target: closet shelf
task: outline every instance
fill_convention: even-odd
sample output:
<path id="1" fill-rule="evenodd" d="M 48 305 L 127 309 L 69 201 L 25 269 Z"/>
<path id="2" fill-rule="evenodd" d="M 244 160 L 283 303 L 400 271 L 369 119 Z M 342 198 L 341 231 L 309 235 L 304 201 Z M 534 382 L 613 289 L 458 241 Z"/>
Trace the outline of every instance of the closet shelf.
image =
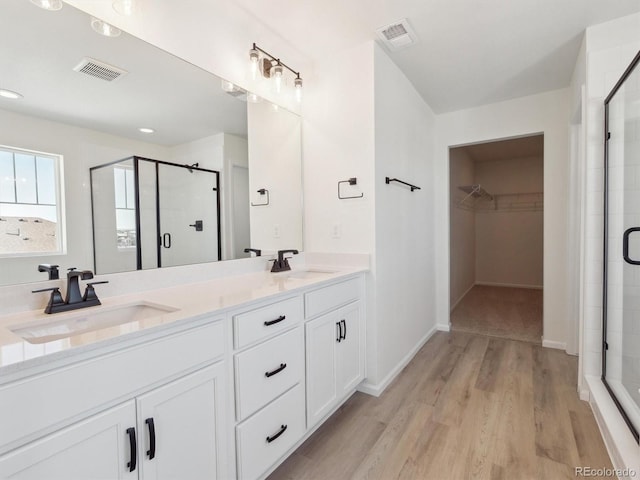
<path id="1" fill-rule="evenodd" d="M 465 191 L 466 185 L 459 189 L 468 193 L 463 200 L 454 203 L 456 207 L 477 212 L 485 213 L 500 212 L 532 212 L 543 211 L 544 201 L 544 196 L 543 192 L 514 193 L 502 194 L 489 194 L 483 195 L 479 192 L 473 191 L 469 192 Z M 468 201 L 469 198 L 474 198 L 473 202 Z"/>

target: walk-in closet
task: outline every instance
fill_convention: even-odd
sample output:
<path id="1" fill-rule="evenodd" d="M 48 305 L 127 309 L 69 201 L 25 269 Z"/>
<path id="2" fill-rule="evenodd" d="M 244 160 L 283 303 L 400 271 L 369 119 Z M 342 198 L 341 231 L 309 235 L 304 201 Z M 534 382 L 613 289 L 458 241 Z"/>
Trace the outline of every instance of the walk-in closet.
<path id="1" fill-rule="evenodd" d="M 544 207 L 543 134 L 525 137 L 450 148 L 450 317 L 453 330 L 540 343 L 543 331 L 543 211 Z"/>

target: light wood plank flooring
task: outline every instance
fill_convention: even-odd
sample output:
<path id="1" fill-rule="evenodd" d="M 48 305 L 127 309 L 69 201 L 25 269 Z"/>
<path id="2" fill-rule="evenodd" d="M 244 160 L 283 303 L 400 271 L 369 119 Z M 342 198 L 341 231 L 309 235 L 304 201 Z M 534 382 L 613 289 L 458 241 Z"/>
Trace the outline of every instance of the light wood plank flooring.
<path id="1" fill-rule="evenodd" d="M 475 285 L 465 296 L 451 313 L 451 320 L 452 330 L 526 341 L 540 344 L 543 331 L 543 305 L 542 290 L 506 287 Z"/>
<path id="2" fill-rule="evenodd" d="M 590 407 L 579 399 L 576 392 L 577 358 L 530 343 L 457 332 L 437 332 L 379 398 L 357 392 L 270 476 L 269 480 L 352 479 L 497 479 L 554 479 L 574 478 L 574 466 L 612 467 Z"/>

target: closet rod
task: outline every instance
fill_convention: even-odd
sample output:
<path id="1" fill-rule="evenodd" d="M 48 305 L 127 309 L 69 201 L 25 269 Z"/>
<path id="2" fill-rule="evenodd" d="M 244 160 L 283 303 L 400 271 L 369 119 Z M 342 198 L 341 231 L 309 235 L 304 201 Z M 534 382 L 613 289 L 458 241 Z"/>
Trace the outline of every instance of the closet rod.
<path id="1" fill-rule="evenodd" d="M 390 184 L 390 182 L 395 182 L 403 184 L 410 187 L 412 192 L 415 190 L 419 190 L 422 188 L 420 187 L 401 180 L 394 178 L 387 177 L 386 176 L 385 181 L 386 184 Z"/>

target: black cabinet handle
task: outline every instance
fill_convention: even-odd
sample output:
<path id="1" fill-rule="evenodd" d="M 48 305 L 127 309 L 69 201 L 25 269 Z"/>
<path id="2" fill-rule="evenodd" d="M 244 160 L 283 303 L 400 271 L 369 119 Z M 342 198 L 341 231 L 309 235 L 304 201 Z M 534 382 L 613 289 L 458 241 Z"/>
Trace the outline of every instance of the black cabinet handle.
<path id="1" fill-rule="evenodd" d="M 346 320 L 342 318 L 341 323 L 343 326 L 343 331 L 341 339 L 344 340 L 346 340 L 347 332 Z"/>
<path id="2" fill-rule="evenodd" d="M 633 265 L 640 265 L 640 261 L 631 259 L 629 256 L 629 237 L 631 233 L 640 231 L 640 227 L 634 227 L 626 230 L 623 235 L 623 257 L 626 262 Z"/>
<path id="3" fill-rule="evenodd" d="M 129 427 L 126 431 L 129 437 L 130 451 L 130 462 L 126 464 L 129 468 L 129 472 L 133 472 L 136 468 L 137 456 L 137 447 L 135 429 L 134 427 Z"/>
<path id="4" fill-rule="evenodd" d="M 265 372 L 265 376 L 268 377 L 270 377 L 284 370 L 287 366 L 285 363 L 281 363 L 279 367 L 274 370 L 270 372 Z"/>
<path id="5" fill-rule="evenodd" d="M 151 461 L 155 457 L 156 441 L 154 420 L 152 417 L 146 419 L 145 422 L 147 424 L 149 431 L 150 446 L 149 451 L 148 449 L 146 453 Z"/>
<path id="6" fill-rule="evenodd" d="M 337 337 L 336 341 L 339 343 L 341 342 L 342 338 L 342 325 L 341 321 L 335 323 L 338 328 Z"/>
<path id="7" fill-rule="evenodd" d="M 269 326 L 275 324 L 276 324 L 286 319 L 286 315 L 282 315 L 277 318 L 273 320 L 263 322 L 265 326 Z"/>
<path id="8" fill-rule="evenodd" d="M 288 427 L 287 425 L 281 425 L 281 429 L 277 433 L 270 437 L 271 436 L 267 436 L 266 439 L 267 442 L 270 443 L 277 439 L 279 437 L 285 432 Z"/>

